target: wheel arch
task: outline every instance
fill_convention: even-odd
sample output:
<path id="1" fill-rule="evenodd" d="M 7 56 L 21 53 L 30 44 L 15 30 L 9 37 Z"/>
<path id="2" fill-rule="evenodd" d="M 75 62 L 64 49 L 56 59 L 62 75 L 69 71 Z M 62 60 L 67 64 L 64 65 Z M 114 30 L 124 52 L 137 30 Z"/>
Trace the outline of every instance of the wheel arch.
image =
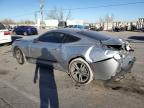
<path id="1" fill-rule="evenodd" d="M 24 62 L 27 62 L 25 54 L 23 52 L 22 48 L 18 47 L 20 46 L 15 46 L 13 49 L 13 55 L 15 58 L 15 51 L 18 49 L 21 51 L 24 58 Z"/>
<path id="2" fill-rule="evenodd" d="M 13 55 L 15 58 L 15 51 L 18 49 L 22 50 L 17 46 L 16 45 L 13 49 Z"/>
<path id="3" fill-rule="evenodd" d="M 75 59 L 80 58 L 86 61 L 87 62 L 84 56 L 79 56 L 81 55 L 70 58 L 68 62 L 67 63 L 67 67 L 66 67 L 68 71 L 69 67 L 69 64 Z M 69 72 L 68 73 L 69 75 Z"/>
<path id="4" fill-rule="evenodd" d="M 81 84 L 85 84 L 83 85 L 90 83 L 94 78 L 93 72 L 89 64 L 83 56 L 78 56 L 71 58 L 69 61 L 68 67 L 69 67 L 69 66 L 73 60 L 78 59 L 82 59 L 83 62 L 87 64 L 85 65 L 87 65 L 89 69 L 90 75 L 89 79 L 84 83 L 78 83 Z M 70 77 L 74 80 L 71 75 L 71 73 L 68 68 L 68 72 L 68 73 Z M 76 83 L 77 83 L 77 82 L 76 81 Z"/>
<path id="5" fill-rule="evenodd" d="M 87 62 L 84 56 L 74 56 L 76 57 L 72 57 L 68 62 L 68 66 L 70 64 L 72 60 L 79 58 L 81 58 Z"/>

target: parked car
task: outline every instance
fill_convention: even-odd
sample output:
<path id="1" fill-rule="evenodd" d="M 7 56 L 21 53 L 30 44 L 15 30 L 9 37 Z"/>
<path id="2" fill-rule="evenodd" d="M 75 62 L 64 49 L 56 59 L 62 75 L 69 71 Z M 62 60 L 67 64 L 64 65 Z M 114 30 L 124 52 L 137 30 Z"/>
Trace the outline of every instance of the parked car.
<path id="1" fill-rule="evenodd" d="M 96 26 L 90 26 L 90 30 L 97 31 L 103 31 L 103 27 L 101 26 L 97 28 Z"/>
<path id="2" fill-rule="evenodd" d="M 144 32 L 144 27 L 139 30 L 143 32 Z"/>
<path id="3" fill-rule="evenodd" d="M 98 33 L 94 31 L 82 29 L 62 28 L 64 29 L 58 29 L 49 31 L 37 37 L 27 37 L 20 39 L 16 40 L 12 45 L 12 48 L 13 54 L 19 64 L 23 64 L 28 61 L 28 62 L 35 63 L 42 63 L 46 64 L 51 65 L 56 69 L 60 70 L 65 71 L 70 75 L 72 79 L 78 83 L 82 84 L 86 84 L 90 83 L 93 79 L 108 80 L 112 78 L 118 78 L 118 77 L 127 73 L 130 72 L 135 60 L 135 57 L 134 57 L 128 53 L 132 50 L 129 44 L 129 43 L 121 39 L 103 35 Z"/>
<path id="4" fill-rule="evenodd" d="M 79 25 L 73 25 L 72 28 L 85 29 L 90 29 L 89 26 Z"/>
<path id="5" fill-rule="evenodd" d="M 6 28 L 1 22 L 0 24 L 0 44 L 6 43 L 10 43 L 12 41 L 10 33 L 8 29 L 6 29 Z"/>
<path id="6" fill-rule="evenodd" d="M 29 35 L 34 35 L 38 34 L 38 32 L 36 28 L 32 26 L 18 26 L 14 28 L 13 33 L 13 34 L 20 35 L 26 35 L 24 36 Z"/>

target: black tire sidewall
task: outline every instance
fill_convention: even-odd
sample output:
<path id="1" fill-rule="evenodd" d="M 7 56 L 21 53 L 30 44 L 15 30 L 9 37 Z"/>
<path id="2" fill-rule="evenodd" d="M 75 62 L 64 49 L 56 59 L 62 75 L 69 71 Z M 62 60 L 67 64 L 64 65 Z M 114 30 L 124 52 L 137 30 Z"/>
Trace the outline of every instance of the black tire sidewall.
<path id="1" fill-rule="evenodd" d="M 22 65 L 22 63 L 23 65 L 25 61 L 24 60 L 24 56 L 22 52 L 18 47 L 15 51 L 15 55 L 17 51 L 19 51 L 21 55 L 22 59 L 22 62 L 18 62 L 20 61 L 16 58 L 17 62 Z M 17 55 L 16 54 L 16 56 L 17 56 Z"/>

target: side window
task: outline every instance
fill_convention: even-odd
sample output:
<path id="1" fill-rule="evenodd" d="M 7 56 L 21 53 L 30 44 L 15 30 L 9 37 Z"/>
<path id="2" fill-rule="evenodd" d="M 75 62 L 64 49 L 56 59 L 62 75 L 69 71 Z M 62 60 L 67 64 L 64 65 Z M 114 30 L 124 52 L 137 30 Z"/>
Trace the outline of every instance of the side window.
<path id="1" fill-rule="evenodd" d="M 38 41 L 45 42 L 58 43 L 62 43 L 62 42 L 64 35 L 60 33 L 52 32 L 48 33 L 47 33 L 39 37 Z"/>
<path id="2" fill-rule="evenodd" d="M 75 42 L 80 40 L 80 38 L 78 38 L 78 37 L 66 34 L 65 35 L 63 43 L 70 43 Z"/>
<path id="3" fill-rule="evenodd" d="M 15 28 L 17 29 L 18 30 L 19 30 L 23 28 L 19 26 Z"/>

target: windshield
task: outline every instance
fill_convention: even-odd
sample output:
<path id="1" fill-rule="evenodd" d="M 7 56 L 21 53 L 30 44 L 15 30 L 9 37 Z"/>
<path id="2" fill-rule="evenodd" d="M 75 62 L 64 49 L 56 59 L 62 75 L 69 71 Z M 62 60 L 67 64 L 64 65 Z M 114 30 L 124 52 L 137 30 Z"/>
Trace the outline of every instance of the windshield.
<path id="1" fill-rule="evenodd" d="M 103 41 L 106 40 L 110 39 L 110 37 L 102 34 L 98 33 L 97 32 L 88 30 L 89 31 L 79 31 L 78 33 L 87 37 L 94 39 Z"/>

